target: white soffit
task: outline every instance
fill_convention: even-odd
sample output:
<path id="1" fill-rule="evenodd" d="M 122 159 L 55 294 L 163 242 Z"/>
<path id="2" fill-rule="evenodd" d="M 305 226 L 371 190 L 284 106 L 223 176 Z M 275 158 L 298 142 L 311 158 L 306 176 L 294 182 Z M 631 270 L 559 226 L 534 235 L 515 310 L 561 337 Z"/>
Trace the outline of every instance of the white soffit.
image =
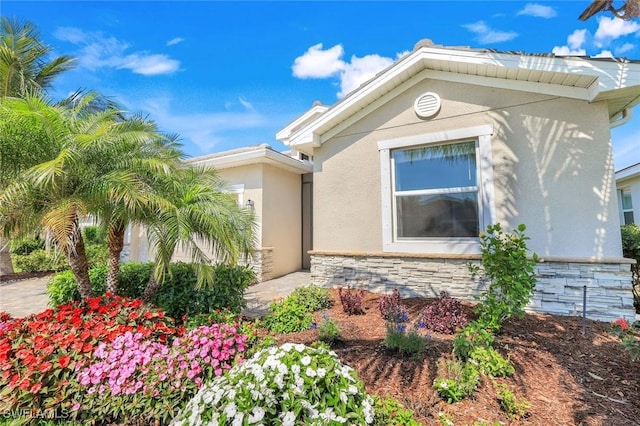
<path id="1" fill-rule="evenodd" d="M 604 100 L 608 101 L 610 118 L 617 116 L 623 110 L 640 102 L 640 64 L 613 60 L 600 60 L 577 57 L 555 57 L 436 47 L 420 47 L 398 61 L 352 92 L 321 115 L 290 133 L 287 141 L 290 146 L 321 146 L 322 135 L 424 70 L 428 70 L 429 77 L 439 79 L 539 93 L 547 93 L 592 102 Z"/>
<path id="2" fill-rule="evenodd" d="M 189 163 L 212 167 L 219 170 L 256 164 L 268 164 L 292 173 L 301 174 L 312 172 L 312 166 L 301 161 L 278 152 L 266 147 L 260 146 L 255 149 L 238 152 L 221 153 L 208 156 L 198 157 L 188 160 Z"/>

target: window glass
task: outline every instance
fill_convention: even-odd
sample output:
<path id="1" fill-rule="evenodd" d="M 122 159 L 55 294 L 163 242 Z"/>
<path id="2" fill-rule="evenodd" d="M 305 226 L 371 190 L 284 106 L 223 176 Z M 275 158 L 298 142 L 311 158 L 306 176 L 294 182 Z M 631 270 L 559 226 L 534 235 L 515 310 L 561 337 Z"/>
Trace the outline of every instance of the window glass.
<path id="1" fill-rule="evenodd" d="M 477 193 L 473 192 L 466 193 L 423 195 L 397 196 L 397 238 L 451 237 L 478 237 L 479 231 Z"/>
<path id="2" fill-rule="evenodd" d="M 392 151 L 394 178 L 395 223 L 396 239 L 401 240 L 426 238 L 461 237 L 478 237 L 480 222 L 477 181 L 476 142 L 467 142 L 396 150 Z"/>
<path id="3" fill-rule="evenodd" d="M 467 187 L 476 185 L 476 175 L 475 142 L 470 142 L 441 145 L 436 146 L 397 150 L 393 151 L 393 158 L 395 169 L 395 191 L 408 191 L 443 188 Z"/>
<path id="4" fill-rule="evenodd" d="M 632 198 L 630 189 L 627 188 L 620 191 L 624 224 L 635 224 L 634 219 Z"/>

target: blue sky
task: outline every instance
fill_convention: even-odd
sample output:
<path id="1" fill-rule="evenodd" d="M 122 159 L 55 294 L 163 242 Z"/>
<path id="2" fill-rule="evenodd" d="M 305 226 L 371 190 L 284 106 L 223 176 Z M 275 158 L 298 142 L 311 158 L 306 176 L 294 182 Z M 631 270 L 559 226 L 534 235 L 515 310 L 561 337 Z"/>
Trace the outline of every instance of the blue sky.
<path id="1" fill-rule="evenodd" d="M 420 39 L 430 38 L 437 44 L 545 53 L 640 57 L 640 23 L 615 20 L 607 15 L 597 16 L 585 23 L 576 19 L 590 0 L 534 2 L 515 1 L 332 2 L 104 1 L 26 1 L 0 0 L 0 14 L 30 21 L 38 26 L 42 37 L 59 54 L 69 54 L 78 58 L 77 68 L 56 80 L 53 98 L 61 98 L 78 89 L 95 89 L 117 101 L 129 111 L 147 114 L 166 132 L 180 134 L 186 154 L 193 156 L 267 142 L 280 151 L 286 148 L 275 139 L 275 132 L 305 111 L 317 100 L 329 106 L 413 47 Z M 616 169 L 640 162 L 640 151 L 636 148 L 640 119 L 640 109 L 630 123 L 612 131 Z"/>

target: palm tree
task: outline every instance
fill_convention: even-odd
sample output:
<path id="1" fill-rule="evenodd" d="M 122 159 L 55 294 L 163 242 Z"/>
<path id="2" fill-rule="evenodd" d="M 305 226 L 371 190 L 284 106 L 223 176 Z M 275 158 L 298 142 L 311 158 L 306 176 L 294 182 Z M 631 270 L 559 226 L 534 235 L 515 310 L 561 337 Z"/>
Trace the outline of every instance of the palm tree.
<path id="1" fill-rule="evenodd" d="M 22 22 L 2 17 L 0 21 L 0 79 L 1 89 L 0 96 L 5 97 L 10 96 L 21 97 L 28 93 L 45 90 L 50 87 L 54 78 L 73 67 L 75 61 L 72 57 L 64 55 L 55 57 L 49 61 L 52 48 L 43 43 L 35 26 L 28 22 Z"/>
<path id="2" fill-rule="evenodd" d="M 154 268 L 142 299 L 149 302 L 153 297 L 169 272 L 170 261 L 177 247 L 189 253 L 197 269 L 198 285 L 207 286 L 213 282 L 213 262 L 220 262 L 234 264 L 243 256 L 247 256 L 255 246 L 255 230 L 256 224 L 253 212 L 238 205 L 235 198 L 230 194 L 224 192 L 224 182 L 219 178 L 214 170 L 189 165 L 186 165 L 175 174 L 163 180 L 163 193 L 172 204 L 171 208 L 162 209 L 147 226 L 148 237 L 154 257 Z M 214 256 L 209 257 L 208 252 Z"/>
<path id="3" fill-rule="evenodd" d="M 3 111 L 14 111 L 16 116 L 33 118 L 40 121 L 41 127 L 46 129 L 47 140 L 57 148 L 55 156 L 22 172 L 0 195 L 0 221 L 7 235 L 29 232 L 41 227 L 67 257 L 83 298 L 91 296 L 91 288 L 88 276 L 88 265 L 79 224 L 81 218 L 91 214 L 111 225 L 106 214 L 110 207 L 112 214 L 119 205 L 134 210 L 151 199 L 144 194 L 149 184 L 131 169 L 135 166 L 153 164 L 158 161 L 151 154 L 147 161 L 132 161 L 128 156 L 129 151 L 139 152 L 148 140 L 157 140 L 153 127 L 139 120 L 135 121 L 121 120 L 122 112 L 115 109 L 97 111 L 90 107 L 96 98 L 96 94 L 88 94 L 69 107 L 49 104 L 40 97 L 28 97 L 24 100 L 6 98 L 0 106 Z"/>
<path id="4" fill-rule="evenodd" d="M 143 223 L 151 221 L 158 211 L 164 208 L 172 208 L 171 203 L 158 193 L 157 182 L 160 176 L 168 177 L 178 165 L 183 153 L 175 145 L 175 136 L 162 135 L 158 132 L 155 124 L 141 117 L 135 117 L 122 122 L 120 140 L 112 145 L 112 151 L 108 157 L 116 159 L 106 166 L 105 174 L 94 194 L 94 204 L 92 208 L 97 218 L 107 230 L 107 245 L 109 253 L 107 280 L 107 291 L 118 294 L 120 256 L 124 246 L 124 238 L 127 227 L 132 222 Z"/>
<path id="5" fill-rule="evenodd" d="M 74 59 L 68 56 L 58 56 L 50 60 L 51 48 L 42 42 L 36 29 L 32 24 L 9 19 L 5 17 L 0 17 L 0 100 L 4 97 L 22 97 L 29 93 L 44 90 L 50 86 L 54 78 L 63 72 L 73 67 Z M 23 155 L 33 149 L 37 154 L 39 146 L 35 148 L 33 140 L 24 139 L 19 145 L 3 143 L 0 161 L 0 188 L 5 187 L 10 170 L 14 177 L 17 171 L 35 164 L 33 155 Z M 9 241 L 0 235 L 0 275 L 14 273 L 9 250 Z M 8 140 L 5 136 L 4 141 Z"/>

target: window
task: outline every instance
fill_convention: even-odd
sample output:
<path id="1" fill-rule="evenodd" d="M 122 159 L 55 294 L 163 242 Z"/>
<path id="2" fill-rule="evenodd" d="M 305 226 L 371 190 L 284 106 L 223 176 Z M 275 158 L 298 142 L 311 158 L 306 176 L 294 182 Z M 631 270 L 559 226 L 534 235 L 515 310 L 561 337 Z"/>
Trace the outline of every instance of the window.
<path id="1" fill-rule="evenodd" d="M 382 182 L 383 249 L 387 251 L 451 253 L 479 252 L 478 233 L 489 224 L 494 222 L 490 136 L 493 130 L 490 125 L 378 142 L 381 160 Z"/>
<path id="2" fill-rule="evenodd" d="M 227 192 L 233 194 L 239 206 L 244 207 L 244 184 L 238 184 L 234 185 L 231 185 L 227 187 Z"/>
<path id="3" fill-rule="evenodd" d="M 630 224 L 634 224 L 634 216 L 633 209 L 631 192 L 629 188 L 625 188 L 620 191 L 620 195 L 622 207 L 623 219 L 625 225 Z"/>

